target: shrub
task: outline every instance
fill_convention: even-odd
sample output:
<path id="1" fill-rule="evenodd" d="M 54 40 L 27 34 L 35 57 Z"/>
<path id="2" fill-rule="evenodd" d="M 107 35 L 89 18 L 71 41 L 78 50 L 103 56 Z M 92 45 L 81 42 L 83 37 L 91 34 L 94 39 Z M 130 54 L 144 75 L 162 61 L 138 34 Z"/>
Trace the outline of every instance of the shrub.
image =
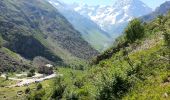
<path id="1" fill-rule="evenodd" d="M 79 100 L 79 98 L 77 94 L 75 93 L 70 94 L 72 95 L 67 96 L 67 100 Z"/>
<path id="2" fill-rule="evenodd" d="M 64 92 L 66 88 L 66 85 L 62 83 L 63 79 L 64 78 L 58 77 L 60 78 L 56 78 L 55 83 L 56 86 L 54 88 L 53 93 L 51 97 L 53 99 L 60 100 L 63 96 Z"/>
<path id="3" fill-rule="evenodd" d="M 37 90 L 38 90 L 42 89 L 42 84 L 40 82 L 37 86 Z"/>
<path id="4" fill-rule="evenodd" d="M 36 70 L 32 69 L 28 72 L 27 77 L 31 77 L 35 75 L 35 71 Z"/>
<path id="5" fill-rule="evenodd" d="M 29 87 L 25 89 L 25 94 L 29 94 L 31 92 Z"/>
<path id="6" fill-rule="evenodd" d="M 78 79 L 77 79 L 74 84 L 76 87 L 80 88 L 84 86 L 84 84 L 82 80 Z"/>
<path id="7" fill-rule="evenodd" d="M 33 74 L 36 72 L 34 71 L 36 70 L 32 69 L 31 68 L 30 73 L 34 73 Z"/>
<path id="8" fill-rule="evenodd" d="M 46 92 L 44 91 L 46 90 L 41 89 L 43 90 L 33 92 L 32 94 L 28 96 L 28 100 L 42 100 L 42 99 Z"/>
<path id="9" fill-rule="evenodd" d="M 64 86 L 59 86 L 55 89 L 54 89 L 53 93 L 51 97 L 51 98 L 55 98 L 57 100 L 61 99 L 65 90 L 66 87 Z"/>
<path id="10" fill-rule="evenodd" d="M 32 77 L 34 75 L 32 73 L 28 72 L 27 75 L 27 77 Z"/>
<path id="11" fill-rule="evenodd" d="M 125 28 L 126 39 L 131 43 L 135 42 L 137 39 L 142 39 L 140 38 L 144 37 L 144 27 L 139 19 L 135 19 L 131 21 L 126 29 Z"/>
<path id="12" fill-rule="evenodd" d="M 99 93 L 99 95 L 98 100 L 114 100 L 121 99 L 121 98 L 124 94 L 128 92 L 128 91 L 131 86 L 131 83 L 127 80 L 129 79 L 125 79 L 119 76 L 115 76 L 115 79 L 109 82 L 105 83 L 103 88 L 102 89 Z"/>
<path id="13" fill-rule="evenodd" d="M 166 32 L 165 34 L 164 32 L 164 39 L 167 47 L 170 48 L 170 33 Z"/>
<path id="14" fill-rule="evenodd" d="M 6 80 L 10 79 L 9 78 L 8 73 L 5 77 Z"/>
<path id="15" fill-rule="evenodd" d="M 3 40 L 1 34 L 0 36 L 0 48 L 1 48 L 3 44 Z"/>

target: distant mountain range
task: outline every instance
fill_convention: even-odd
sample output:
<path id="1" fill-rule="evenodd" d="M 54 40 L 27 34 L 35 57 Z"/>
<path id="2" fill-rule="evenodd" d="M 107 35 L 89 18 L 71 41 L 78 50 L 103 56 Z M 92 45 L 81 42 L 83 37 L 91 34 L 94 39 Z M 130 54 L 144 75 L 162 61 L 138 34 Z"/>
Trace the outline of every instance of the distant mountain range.
<path id="1" fill-rule="evenodd" d="M 168 11 L 170 11 L 170 1 L 166 1 L 166 2 L 162 4 L 158 7 L 157 6 L 156 10 L 149 14 L 142 17 L 141 18 L 142 20 L 148 22 L 146 21 L 150 21 L 157 17 L 159 15 L 163 15 L 167 14 Z"/>
<path id="2" fill-rule="evenodd" d="M 76 4 L 74 4 L 70 7 L 74 7 L 72 8 L 81 15 L 82 15 L 90 19 L 96 23 L 100 26 L 102 30 L 106 31 L 111 37 L 115 39 L 117 37 L 121 34 L 128 23 L 131 20 L 136 17 L 139 17 L 148 14 L 153 10 L 141 1 L 139 0 L 117 0 L 116 3 L 111 6 L 90 6 L 86 4 L 82 5 Z"/>
<path id="3" fill-rule="evenodd" d="M 95 48 L 100 51 L 102 51 L 108 48 L 112 42 L 111 43 L 111 39 L 108 33 L 104 31 L 94 22 L 90 19 L 85 17 L 85 16 L 82 15 L 75 11 L 74 10 L 70 5 L 64 3 L 57 0 L 48 0 L 51 4 L 59 10 L 61 14 L 63 14 L 74 27 L 76 29 L 81 33 L 83 38 Z"/>
<path id="4" fill-rule="evenodd" d="M 121 35 L 124 29 L 127 25 L 129 21 L 136 17 L 139 17 L 148 14 L 153 10 L 150 8 L 145 4 L 139 0 L 126 0 L 116 1 L 116 3 L 111 6 L 101 6 L 103 5 L 97 6 L 90 6 L 86 4 L 80 5 L 82 4 L 66 4 L 64 3 L 60 0 L 47 0 L 55 7 L 67 18 L 70 23 L 72 23 L 76 30 L 77 29 L 82 34 L 83 38 L 99 51 L 102 51 L 108 48 L 117 37 Z"/>

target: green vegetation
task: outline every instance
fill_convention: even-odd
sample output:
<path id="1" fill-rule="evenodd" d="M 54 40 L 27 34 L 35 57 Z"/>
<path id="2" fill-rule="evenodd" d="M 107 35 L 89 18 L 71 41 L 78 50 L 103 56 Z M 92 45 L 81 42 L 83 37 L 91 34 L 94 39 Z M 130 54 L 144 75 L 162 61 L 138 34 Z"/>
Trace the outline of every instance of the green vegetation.
<path id="1" fill-rule="evenodd" d="M 1 78 L 0 76 L 0 88 L 3 87 L 11 85 L 16 83 L 16 81 L 6 80 L 5 78 Z"/>
<path id="2" fill-rule="evenodd" d="M 42 84 L 40 82 L 37 86 L 37 90 L 38 90 L 42 89 Z"/>
<path id="3" fill-rule="evenodd" d="M 25 94 L 29 94 L 31 90 L 30 89 L 29 87 L 25 89 Z"/>
<path id="4" fill-rule="evenodd" d="M 29 69 L 32 68 L 29 61 L 25 60 L 19 55 L 14 52 L 13 52 L 10 50 L 4 47 L 0 48 L 0 72 L 8 72 L 12 73 L 10 72 L 24 71 Z"/>
<path id="5" fill-rule="evenodd" d="M 42 20 L 38 20 L 41 16 L 27 7 L 30 3 L 26 1 L 17 2 L 18 6 L 29 11 L 28 12 L 27 18 L 31 18 L 28 15 L 33 15 L 36 19 L 23 23 L 19 23 L 25 18 L 22 14 L 18 13 L 18 9 L 14 6 L 11 5 L 14 1 L 6 0 L 4 1 L 0 1 L 0 5 L 6 3 L 14 8 L 9 10 L 8 14 L 12 14 L 10 10 L 15 10 L 16 13 L 23 17 L 16 19 L 14 19 L 17 23 L 10 24 L 3 20 L 0 20 L 0 25 L 1 23 L 4 29 L 6 25 L 11 25 L 18 26 L 18 22 L 22 27 L 19 27 L 19 32 L 15 32 L 15 28 L 5 29 L 0 31 L 10 30 L 6 33 L 2 33 L 2 36 L 5 41 L 9 42 L 9 49 L 10 48 L 21 46 L 16 52 L 25 51 L 25 47 L 28 51 L 33 50 L 31 55 L 26 55 L 22 54 L 22 56 L 33 58 L 37 55 L 33 51 L 40 47 L 40 56 L 45 56 L 49 60 L 56 60 L 60 61 L 62 55 L 73 54 L 75 58 L 76 65 L 72 64 L 65 66 L 58 66 L 56 72 L 58 75 L 56 78 L 43 81 L 39 83 L 34 83 L 26 87 L 16 87 L 6 88 L 17 83 L 18 82 L 9 80 L 8 77 L 4 78 L 0 78 L 0 99 L 9 99 L 18 100 L 22 99 L 35 100 L 46 100 L 52 99 L 60 100 L 58 99 L 67 100 L 141 100 L 155 100 L 159 99 L 163 100 L 170 99 L 170 50 L 169 46 L 170 42 L 169 36 L 170 28 L 170 13 L 165 16 L 160 16 L 154 20 L 148 23 L 143 23 L 136 19 L 130 22 L 123 36 L 119 37 L 113 47 L 107 50 L 102 54 L 96 57 L 88 67 L 85 63 L 78 62 L 77 56 L 78 57 L 87 59 L 98 52 L 93 51 L 91 47 L 85 48 L 80 50 L 79 46 L 89 46 L 83 40 L 79 40 L 79 36 L 71 26 L 66 24 L 67 21 L 59 15 L 53 16 L 54 13 L 52 9 L 44 9 L 49 5 L 37 5 L 37 7 L 32 7 L 42 14 L 45 13 L 50 16 L 44 16 L 44 18 L 48 17 L 52 18 L 51 20 L 47 19 L 46 21 Z M 23 62 L 18 55 L 3 47 L 0 50 L 0 64 L 5 67 L 0 67 L 2 72 L 14 72 L 18 70 L 23 70 L 30 69 L 30 66 L 26 66 Z M 35 70 L 29 70 L 30 76 L 32 76 L 35 72 Z M 68 59 L 63 60 L 64 62 L 71 59 L 72 55 L 68 55 Z M 58 38 L 53 32 L 60 32 Z M 40 32 L 29 27 L 39 28 Z M 33 48 L 27 48 L 33 44 L 38 44 L 33 46 Z M 88 51 L 81 55 L 83 49 Z M 32 0 L 34 6 L 37 2 Z M 62 50 L 67 52 L 62 52 L 63 54 L 59 54 Z M 26 46 L 22 44 L 25 41 Z M 31 28 L 31 32 L 27 31 Z M 67 37 L 68 41 L 64 41 Z M 61 49 L 58 45 L 62 45 Z M 77 46 L 73 51 L 73 49 L 76 45 Z M 18 57 L 17 60 L 13 58 Z M 64 33 L 67 36 L 63 36 Z M 74 37 L 75 34 L 78 37 Z M 55 44 L 51 42 L 57 42 Z M 74 41 L 69 41 L 70 40 L 76 40 Z M 44 24 L 39 24 L 41 22 Z M 54 31 L 51 27 L 55 29 Z M 54 54 L 57 55 L 50 56 Z M 62 25 L 64 26 L 57 26 Z"/>
<path id="6" fill-rule="evenodd" d="M 142 23 L 139 19 L 135 19 L 131 21 L 128 26 L 126 30 L 125 31 L 126 36 L 127 40 L 131 43 L 135 42 L 137 39 L 142 39 L 140 38 L 144 37 L 144 25 L 143 27 Z"/>
<path id="7" fill-rule="evenodd" d="M 101 32 L 97 30 L 91 30 L 87 29 L 86 32 L 87 30 L 87 34 L 83 35 L 84 39 L 86 40 L 95 48 L 100 52 L 104 51 L 106 49 L 110 46 L 111 42 L 108 40 L 110 40 L 108 36 L 107 38 L 107 35 L 103 35 L 105 34 Z M 104 33 L 106 34 L 108 33 Z M 104 46 L 106 47 L 103 47 Z"/>
<path id="8" fill-rule="evenodd" d="M 54 79 L 46 80 L 40 83 L 35 83 L 30 85 L 27 87 L 28 86 L 20 87 L 14 87 L 8 88 L 4 86 L 9 86 L 13 85 L 17 83 L 17 81 L 7 80 L 3 79 L 5 78 L 0 78 L 0 100 L 7 100 L 5 99 L 12 100 L 23 100 L 21 99 L 27 100 L 27 99 L 31 100 L 35 100 L 36 97 L 36 100 L 41 98 L 43 100 L 47 100 L 52 93 L 54 84 L 53 83 Z M 42 84 L 40 85 L 38 84 Z M 40 86 L 42 85 L 42 87 Z"/>
<path id="9" fill-rule="evenodd" d="M 33 69 L 29 69 L 31 70 L 27 73 L 27 77 L 31 77 L 35 75 L 35 70 Z"/>
<path id="10" fill-rule="evenodd" d="M 2 38 L 0 34 L 0 49 L 2 46 Z"/>
<path id="11" fill-rule="evenodd" d="M 169 65 L 170 67 L 169 58 L 169 49 L 167 45 L 169 40 L 165 38 L 167 37 L 163 38 L 166 34 L 164 30 L 169 30 L 170 18 L 168 14 L 149 23 L 142 23 L 136 19 L 134 21 L 138 23 L 139 27 L 135 29 L 137 27 L 131 27 L 130 31 L 134 31 L 134 37 L 127 38 L 128 31 L 124 36 L 120 37 L 116 45 L 111 48 L 105 52 L 101 55 L 96 58 L 95 63 L 85 70 L 80 70 L 65 68 L 59 68 L 57 72 L 63 74 L 63 77 L 59 77 L 54 80 L 54 89 L 52 95 L 49 96 L 49 98 L 56 99 L 79 100 L 121 100 L 119 99 L 128 100 L 140 100 L 153 99 L 151 100 L 160 99 L 169 99 L 170 91 L 169 92 L 170 84 L 170 74 Z M 163 20 L 167 19 L 164 24 L 160 24 L 160 19 Z M 134 26 L 130 23 L 126 31 L 130 26 Z M 140 26 L 141 28 L 142 34 L 140 34 Z M 165 28 L 162 30 L 162 26 Z"/>

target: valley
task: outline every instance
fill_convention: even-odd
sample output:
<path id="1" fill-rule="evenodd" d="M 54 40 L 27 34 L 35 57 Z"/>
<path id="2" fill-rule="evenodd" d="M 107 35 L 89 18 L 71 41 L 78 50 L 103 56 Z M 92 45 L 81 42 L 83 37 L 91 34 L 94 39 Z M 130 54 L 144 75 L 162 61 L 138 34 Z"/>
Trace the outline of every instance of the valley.
<path id="1" fill-rule="evenodd" d="M 110 5 L 92 5 L 77 3 L 73 3 L 73 4 L 59 0 L 0 0 L 0 100 L 169 100 L 170 98 L 170 1 L 166 1 L 154 10 L 141 0 L 128 0 L 116 1 Z"/>

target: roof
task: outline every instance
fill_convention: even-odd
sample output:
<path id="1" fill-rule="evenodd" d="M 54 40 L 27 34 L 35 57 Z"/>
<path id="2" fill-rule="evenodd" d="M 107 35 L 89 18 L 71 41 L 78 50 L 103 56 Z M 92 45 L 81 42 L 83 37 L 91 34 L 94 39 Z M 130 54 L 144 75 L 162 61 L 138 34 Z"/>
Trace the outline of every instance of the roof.
<path id="1" fill-rule="evenodd" d="M 44 66 L 49 67 L 53 67 L 53 65 L 51 64 L 47 64 Z"/>

